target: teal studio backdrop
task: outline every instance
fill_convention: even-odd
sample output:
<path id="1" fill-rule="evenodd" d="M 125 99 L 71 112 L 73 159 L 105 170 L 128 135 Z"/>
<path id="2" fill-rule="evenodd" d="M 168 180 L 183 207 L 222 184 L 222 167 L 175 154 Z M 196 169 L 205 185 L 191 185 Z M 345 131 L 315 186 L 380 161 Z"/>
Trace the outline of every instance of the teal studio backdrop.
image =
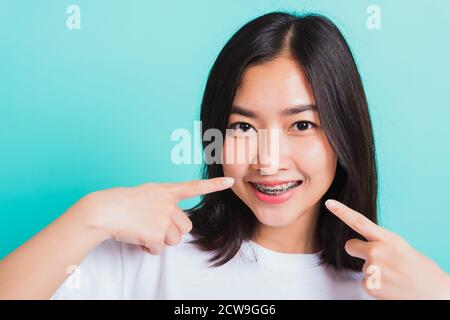
<path id="1" fill-rule="evenodd" d="M 0 0 L 0 258 L 6 255 L 47 225 L 84 195 L 95 190 L 121 186 L 131 186 L 147 182 L 181 181 L 199 178 L 199 165 L 176 165 L 171 160 L 171 150 L 177 143 L 171 140 L 171 133 L 178 128 L 185 128 L 193 132 L 208 72 L 216 56 L 229 37 L 246 21 L 273 10 L 316 12 L 329 16 L 343 31 L 355 55 L 367 93 L 376 137 L 380 184 L 379 210 L 381 224 L 404 237 L 416 248 L 437 261 L 446 271 L 450 273 L 450 204 L 449 199 L 450 163 L 450 104 L 449 74 L 450 70 L 450 1 L 371 0 L 251 1 L 156 1 L 56 0 L 36 1 Z M 67 29 L 67 8 L 73 4 L 80 8 L 80 29 Z M 375 4 L 380 9 L 381 29 L 368 28 L 367 22 L 372 13 L 366 9 Z M 180 203 L 185 208 L 197 203 L 198 197 Z"/>

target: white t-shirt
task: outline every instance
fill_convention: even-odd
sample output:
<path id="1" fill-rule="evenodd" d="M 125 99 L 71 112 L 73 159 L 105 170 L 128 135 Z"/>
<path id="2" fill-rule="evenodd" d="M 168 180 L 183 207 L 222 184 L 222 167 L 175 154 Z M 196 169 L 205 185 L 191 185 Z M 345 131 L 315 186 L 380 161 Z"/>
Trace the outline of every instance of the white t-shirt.
<path id="1" fill-rule="evenodd" d="M 177 246 L 167 246 L 161 255 L 152 255 L 143 251 L 139 247 L 112 240 L 107 240 L 90 252 L 80 265 L 53 295 L 51 299 L 207 299 L 275 299 L 371 299 L 360 287 L 361 273 L 346 271 L 337 272 L 334 268 L 321 265 L 319 254 L 296 254 L 282 253 L 267 249 L 252 241 L 244 242 L 236 256 L 224 265 L 217 267 L 209 267 L 207 260 L 214 254 L 202 251 L 194 245 L 186 242 L 193 239 L 192 234 L 185 234 Z"/>

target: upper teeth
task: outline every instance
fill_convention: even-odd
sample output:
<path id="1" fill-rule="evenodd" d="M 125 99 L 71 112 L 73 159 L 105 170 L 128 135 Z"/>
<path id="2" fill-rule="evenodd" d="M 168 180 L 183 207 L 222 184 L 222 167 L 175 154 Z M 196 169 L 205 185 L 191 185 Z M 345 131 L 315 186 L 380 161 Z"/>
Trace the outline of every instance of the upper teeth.
<path id="1" fill-rule="evenodd" d="M 294 182 L 290 182 L 273 186 L 270 186 L 262 184 L 254 183 L 254 185 L 256 189 L 262 192 L 269 193 L 279 193 L 284 192 L 295 187 L 300 184 L 300 181 L 292 181 Z"/>

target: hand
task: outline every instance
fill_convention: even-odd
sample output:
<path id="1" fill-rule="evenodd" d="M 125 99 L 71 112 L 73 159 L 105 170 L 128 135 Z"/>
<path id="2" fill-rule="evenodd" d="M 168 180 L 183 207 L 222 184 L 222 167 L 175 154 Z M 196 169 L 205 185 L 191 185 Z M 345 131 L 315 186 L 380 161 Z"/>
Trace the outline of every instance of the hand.
<path id="1" fill-rule="evenodd" d="M 166 183 L 162 184 L 150 183 L 128 188 L 121 187 L 93 192 L 80 200 L 74 207 L 78 215 L 79 211 L 88 213 L 89 226 L 93 229 L 98 230 L 103 234 L 105 239 L 109 238 L 141 246 L 146 251 L 152 254 L 161 254 L 166 245 L 175 245 L 180 242 L 182 234 L 188 233 L 192 228 L 192 223 L 187 215 L 176 204 L 183 199 L 226 189 L 232 186 L 235 181 L 231 178 L 221 178 L 201 180 L 178 183 Z"/>
<path id="2" fill-rule="evenodd" d="M 377 299 L 450 299 L 450 276 L 433 261 L 415 250 L 400 236 L 379 226 L 363 215 L 335 200 L 328 200 L 324 203 L 328 209 L 351 228 L 366 238 L 368 240 L 352 239 L 345 244 L 345 250 L 352 256 L 366 260 L 363 269 L 364 278 L 361 282 L 363 290 L 368 294 Z"/>

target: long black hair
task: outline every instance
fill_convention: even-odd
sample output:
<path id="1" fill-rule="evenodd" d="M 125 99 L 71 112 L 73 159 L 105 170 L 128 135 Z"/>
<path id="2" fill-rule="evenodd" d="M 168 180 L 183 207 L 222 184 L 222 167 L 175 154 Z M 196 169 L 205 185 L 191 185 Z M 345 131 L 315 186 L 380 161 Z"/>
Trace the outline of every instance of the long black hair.
<path id="1" fill-rule="evenodd" d="M 337 157 L 337 167 L 334 179 L 329 189 L 321 200 L 317 234 L 323 263 L 339 269 L 361 270 L 363 260 L 347 255 L 344 248 L 345 242 L 352 238 L 364 239 L 329 212 L 324 205 L 325 200 L 332 198 L 342 202 L 377 223 L 377 176 L 373 132 L 366 98 L 360 76 L 350 49 L 343 36 L 335 24 L 324 16 L 313 14 L 300 15 L 282 12 L 273 12 L 259 17 L 247 23 L 231 37 L 218 56 L 210 71 L 201 105 L 202 133 L 211 128 L 219 129 L 224 136 L 236 90 L 241 82 L 243 73 L 249 66 L 260 64 L 274 59 L 282 52 L 289 52 L 301 66 L 313 90 L 322 127 Z M 250 209 L 230 188 L 223 191 L 205 195 L 197 205 L 187 211 L 193 223 L 192 234 L 195 238 L 191 242 L 195 244 L 202 250 L 215 252 L 209 262 L 216 267 L 224 264 L 236 255 L 243 241 L 251 239 L 255 233 L 258 221 Z M 223 176 L 222 164 L 217 163 L 204 165 L 202 173 L 204 179 Z M 208 142 L 203 142 L 203 148 L 207 146 Z"/>

